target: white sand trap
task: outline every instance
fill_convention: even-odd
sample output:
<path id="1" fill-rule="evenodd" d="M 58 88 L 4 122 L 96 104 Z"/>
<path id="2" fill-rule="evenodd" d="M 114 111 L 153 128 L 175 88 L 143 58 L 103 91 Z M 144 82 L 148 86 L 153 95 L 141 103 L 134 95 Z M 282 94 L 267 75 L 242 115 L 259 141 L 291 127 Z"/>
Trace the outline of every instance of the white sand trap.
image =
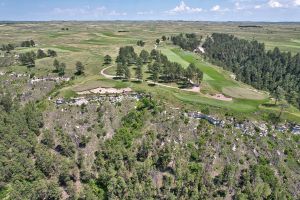
<path id="1" fill-rule="evenodd" d="M 130 92 L 133 90 L 130 88 L 124 88 L 120 89 L 112 88 L 104 88 L 100 87 L 98 88 L 97 88 L 85 91 L 77 92 L 77 94 L 82 95 L 94 93 L 92 94 L 120 94 Z"/>
<path id="2" fill-rule="evenodd" d="M 210 95 L 210 97 L 218 100 L 227 101 L 232 101 L 232 98 L 227 97 L 222 94 L 216 94 L 214 95 Z"/>

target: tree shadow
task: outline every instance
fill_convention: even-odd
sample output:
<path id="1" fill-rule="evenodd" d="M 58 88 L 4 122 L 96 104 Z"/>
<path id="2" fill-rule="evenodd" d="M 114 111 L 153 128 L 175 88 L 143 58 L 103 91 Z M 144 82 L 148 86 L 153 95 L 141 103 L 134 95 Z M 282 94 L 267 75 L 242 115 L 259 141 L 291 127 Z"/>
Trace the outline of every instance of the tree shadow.
<path id="1" fill-rule="evenodd" d="M 185 81 L 180 80 L 182 81 L 180 81 L 176 82 L 179 88 L 182 89 L 189 89 L 193 88 L 194 85 L 189 82 Z"/>
<path id="2" fill-rule="evenodd" d="M 113 77 L 113 80 L 122 80 L 124 78 L 120 77 Z"/>
<path id="3" fill-rule="evenodd" d="M 140 80 L 132 80 L 131 82 L 133 83 L 140 84 L 143 82 Z"/>
<path id="4" fill-rule="evenodd" d="M 272 107 L 277 107 L 279 106 L 273 103 L 265 103 L 261 105 L 263 105 L 263 106 L 271 108 Z"/>

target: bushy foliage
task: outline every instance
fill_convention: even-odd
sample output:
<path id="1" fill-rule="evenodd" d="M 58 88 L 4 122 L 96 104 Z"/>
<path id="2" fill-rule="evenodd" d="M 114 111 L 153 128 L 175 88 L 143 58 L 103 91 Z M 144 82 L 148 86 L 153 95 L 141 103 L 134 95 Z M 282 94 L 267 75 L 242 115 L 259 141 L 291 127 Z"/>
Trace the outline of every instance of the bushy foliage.
<path id="1" fill-rule="evenodd" d="M 192 33 L 182 34 L 182 33 L 176 36 L 172 36 L 171 39 L 173 43 L 174 44 L 180 46 L 182 49 L 192 51 L 199 47 L 202 37 L 199 38 L 195 35 L 197 34 Z"/>

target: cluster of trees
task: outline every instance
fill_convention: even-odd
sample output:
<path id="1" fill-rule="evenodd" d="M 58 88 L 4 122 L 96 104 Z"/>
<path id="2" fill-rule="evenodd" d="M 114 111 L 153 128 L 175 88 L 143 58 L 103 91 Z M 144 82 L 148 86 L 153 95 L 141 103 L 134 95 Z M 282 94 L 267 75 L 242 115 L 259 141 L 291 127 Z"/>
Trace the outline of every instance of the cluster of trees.
<path id="1" fill-rule="evenodd" d="M 27 41 L 22 41 L 20 45 L 22 47 L 34 47 L 35 46 L 35 42 L 32 40 L 25 40 Z"/>
<path id="2" fill-rule="evenodd" d="M 59 76 L 64 76 L 65 74 L 66 64 L 63 62 L 59 62 L 56 58 L 53 62 L 53 66 L 54 68 L 53 72 L 56 73 L 58 73 Z M 84 74 L 84 65 L 79 61 L 78 60 L 75 64 L 75 75 L 80 75 Z"/>
<path id="3" fill-rule="evenodd" d="M 131 73 L 129 67 L 132 65 L 137 63 L 138 56 L 135 52 L 133 47 L 131 46 L 127 46 L 125 47 L 121 47 L 119 51 L 119 54 L 116 59 L 117 67 L 116 72 L 116 76 L 121 77 L 123 77 L 128 80 L 131 78 Z"/>
<path id="4" fill-rule="evenodd" d="M 170 62 L 167 57 L 158 51 L 153 49 L 150 54 L 151 55 L 151 59 L 153 59 L 153 63 L 149 63 L 148 65 L 148 69 L 149 71 L 152 75 L 152 79 L 155 83 L 156 82 L 160 79 L 164 81 L 165 82 L 175 82 L 184 81 L 186 85 L 187 84 L 191 83 L 200 84 L 203 78 L 203 72 L 192 63 L 185 69 L 178 63 L 174 62 Z"/>
<path id="5" fill-rule="evenodd" d="M 47 57 L 55 57 L 57 56 L 57 52 L 51 49 L 48 49 L 46 54 L 44 51 L 45 50 L 39 49 L 37 51 L 37 59 L 41 59 Z"/>
<path id="6" fill-rule="evenodd" d="M 189 65 L 187 69 L 185 69 L 178 63 L 174 62 L 170 62 L 167 57 L 158 51 L 153 49 L 150 54 L 146 50 L 142 50 L 138 56 L 134 51 L 134 47 L 121 47 L 118 56 L 116 60 L 117 63 L 116 76 L 123 77 L 128 80 L 131 78 L 130 65 L 136 65 L 135 78 L 142 81 L 143 75 L 143 65 L 148 63 L 148 70 L 151 74 L 151 78 L 155 83 L 161 79 L 165 82 L 176 82 L 183 81 L 185 85 L 190 83 L 195 84 L 200 84 L 203 78 L 203 74 L 200 69 L 196 67 L 193 63 Z M 125 56 L 128 55 L 128 57 Z"/>
<path id="7" fill-rule="evenodd" d="M 1 51 L 5 51 L 9 53 L 11 51 L 15 49 L 15 47 L 19 46 L 19 44 L 13 44 L 9 43 L 7 44 L 2 44 L 1 48 L 0 49 Z M 20 44 L 21 47 L 33 47 L 35 46 L 35 42 L 32 40 L 28 40 L 30 41 L 22 41 Z"/>
<path id="8" fill-rule="evenodd" d="M 61 192 L 57 183 L 45 179 L 52 177 L 56 170 L 57 173 L 60 164 L 57 158 L 53 158 L 50 152 L 45 150 L 42 146 L 38 144 L 37 136 L 40 134 L 40 128 L 43 127 L 43 121 L 42 114 L 32 102 L 24 106 L 20 106 L 12 97 L 9 93 L 5 92 L 0 94 L 0 130 L 1 134 L 0 147 L 0 195 L 2 199 L 6 193 L 5 190 L 9 191 L 9 199 L 48 199 L 59 200 L 61 197 Z M 31 158 L 36 157 L 36 162 Z M 11 153 L 6 153 L 8 149 Z"/>
<path id="9" fill-rule="evenodd" d="M 199 39 L 195 33 L 188 33 L 184 34 L 182 33 L 176 36 L 172 36 L 171 38 L 171 42 L 172 41 L 174 45 L 177 45 L 181 47 L 182 49 L 186 50 L 193 51 L 197 48 L 198 48 L 201 42 L 202 38 L 202 35 Z"/>
<path id="10" fill-rule="evenodd" d="M 9 53 L 11 51 L 15 49 L 15 45 L 13 44 L 9 44 L 11 43 L 7 44 L 3 44 L 1 48 L 0 49 L 1 51 L 5 51 Z"/>
<path id="11" fill-rule="evenodd" d="M 66 67 L 66 64 L 62 62 L 61 64 L 56 58 L 53 62 L 54 70 L 55 73 L 58 73 L 59 76 L 64 76 Z"/>
<path id="12" fill-rule="evenodd" d="M 266 51 L 264 44 L 256 41 L 249 41 L 242 39 L 238 39 L 232 35 L 215 33 L 206 39 L 203 45 L 206 51 L 206 55 L 211 61 L 236 74 L 237 79 L 253 86 L 258 89 L 270 91 L 278 101 L 282 96 L 290 103 L 300 108 L 300 53 L 293 55 L 289 52 L 281 52 L 277 47 L 272 50 Z"/>
<path id="13" fill-rule="evenodd" d="M 138 40 L 137 43 L 137 45 L 143 47 L 145 44 L 146 43 L 142 40 Z"/>
<path id="14" fill-rule="evenodd" d="M 130 65 L 135 63 L 138 56 L 135 52 L 133 47 L 131 46 L 124 46 L 126 47 L 122 47 L 119 49 L 119 53 L 116 59 L 116 62 L 119 63 Z"/>
<path id="15" fill-rule="evenodd" d="M 19 60 L 22 66 L 23 65 L 29 67 L 27 68 L 35 67 L 35 60 L 37 59 L 41 59 L 47 57 L 56 57 L 57 55 L 56 51 L 50 49 L 47 51 L 47 55 L 42 49 L 38 49 L 36 54 L 34 51 L 31 51 L 19 54 Z"/>
<path id="16" fill-rule="evenodd" d="M 29 67 L 27 68 L 35 67 L 35 61 L 37 57 L 36 53 L 34 51 L 30 51 L 28 52 L 27 52 L 19 54 L 19 60 L 22 66 L 23 65 Z"/>

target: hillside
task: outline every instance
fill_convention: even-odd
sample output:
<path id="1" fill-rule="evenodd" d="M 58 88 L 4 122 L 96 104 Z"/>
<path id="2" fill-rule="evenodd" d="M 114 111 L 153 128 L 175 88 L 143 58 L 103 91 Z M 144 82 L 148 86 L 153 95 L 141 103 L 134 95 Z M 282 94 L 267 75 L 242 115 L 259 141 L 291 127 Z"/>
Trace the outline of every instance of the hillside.
<path id="1" fill-rule="evenodd" d="M 240 77 L 238 71 L 226 67 L 231 65 L 215 56 L 220 44 L 205 44 L 206 54 L 188 48 L 200 45 L 215 32 L 234 34 L 239 39 L 253 40 L 253 35 L 260 42 L 264 42 L 267 50 L 278 47 L 282 56 L 289 55 L 295 59 L 299 49 L 299 24 L 258 24 L 260 28 L 232 23 L 178 22 L 118 22 L 67 22 L 13 23 L 0 25 L 0 43 L 2 47 L 0 53 L 0 199 L 226 199 L 299 199 L 300 177 L 300 113 L 297 102 L 290 101 L 288 94 L 297 90 L 298 82 L 290 86 L 284 85 L 287 94 L 275 98 L 267 84 L 260 87 Z M 183 32 L 192 34 L 185 36 L 193 39 L 191 43 L 179 39 L 174 46 L 174 37 Z M 288 66 L 280 83 L 288 83 L 285 78 L 292 75 Z M 226 58 L 237 54 L 226 53 Z M 266 37 L 267 32 L 273 37 Z"/>

